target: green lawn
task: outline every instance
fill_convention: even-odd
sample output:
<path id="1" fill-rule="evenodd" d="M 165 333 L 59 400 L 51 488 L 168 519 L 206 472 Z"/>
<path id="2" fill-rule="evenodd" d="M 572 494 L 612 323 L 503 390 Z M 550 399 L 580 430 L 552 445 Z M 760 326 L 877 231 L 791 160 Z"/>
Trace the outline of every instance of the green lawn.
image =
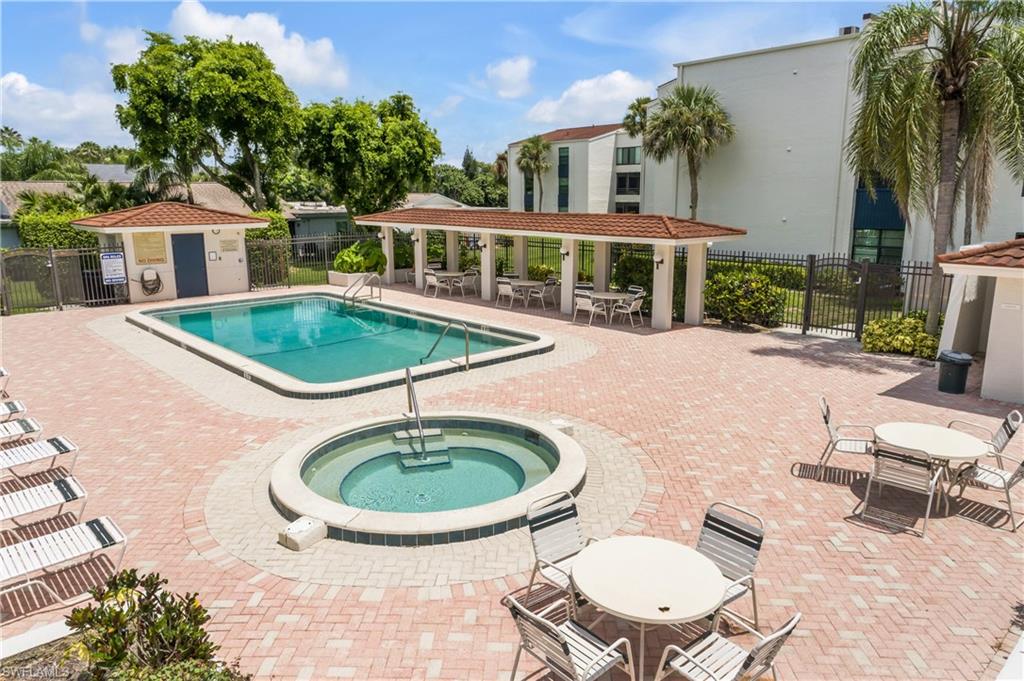
<path id="1" fill-rule="evenodd" d="M 5 301 L 9 301 L 11 308 L 10 312 L 14 314 L 34 311 L 41 308 L 56 306 L 56 303 L 50 291 L 40 291 L 35 281 L 8 281 L 4 283 L 7 288 L 5 295 Z"/>

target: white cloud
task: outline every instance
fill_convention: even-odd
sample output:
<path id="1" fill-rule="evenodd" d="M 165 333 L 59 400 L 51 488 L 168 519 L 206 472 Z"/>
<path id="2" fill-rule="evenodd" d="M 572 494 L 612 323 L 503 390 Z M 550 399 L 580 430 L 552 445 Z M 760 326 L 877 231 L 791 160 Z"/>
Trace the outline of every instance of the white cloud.
<path id="1" fill-rule="evenodd" d="M 654 95 L 655 86 L 653 82 L 641 79 L 624 70 L 616 70 L 609 73 L 573 82 L 557 99 L 546 98 L 539 101 L 527 111 L 526 118 L 532 122 L 565 125 L 581 124 L 621 120 L 629 104 L 637 97 Z"/>
<path id="2" fill-rule="evenodd" d="M 120 27 L 106 28 L 84 20 L 79 26 L 79 33 L 82 40 L 88 43 L 98 44 L 102 46 L 109 63 L 117 64 L 134 62 L 145 46 L 144 36 L 141 29 Z"/>
<path id="3" fill-rule="evenodd" d="M 527 56 L 521 55 L 487 65 L 485 71 L 488 86 L 502 99 L 513 99 L 521 97 L 529 93 L 531 89 L 530 77 L 536 61 Z"/>
<path id="4" fill-rule="evenodd" d="M 102 144 L 129 144 L 131 139 L 118 125 L 114 116 L 114 108 L 118 101 L 114 94 L 107 91 L 91 89 L 81 89 L 70 92 L 49 88 L 30 81 L 23 74 L 11 71 L 0 77 L 0 100 L 3 106 L 0 112 L 0 124 L 13 127 L 26 137 L 37 136 L 65 146 L 76 145 L 87 138 Z"/>
<path id="5" fill-rule="evenodd" d="M 171 30 L 179 36 L 192 35 L 209 39 L 221 39 L 230 36 L 241 42 L 251 42 L 259 44 L 275 64 L 282 77 L 291 84 L 323 87 L 344 88 L 348 83 L 348 70 L 329 38 L 307 39 L 298 33 L 286 31 L 286 27 L 273 15 L 265 12 L 253 12 L 243 15 L 231 15 L 210 11 L 198 1 L 183 0 L 173 11 L 170 24 Z"/>
<path id="6" fill-rule="evenodd" d="M 452 114 L 465 98 L 461 95 L 450 95 L 443 100 L 431 113 L 433 116 L 442 117 Z"/>

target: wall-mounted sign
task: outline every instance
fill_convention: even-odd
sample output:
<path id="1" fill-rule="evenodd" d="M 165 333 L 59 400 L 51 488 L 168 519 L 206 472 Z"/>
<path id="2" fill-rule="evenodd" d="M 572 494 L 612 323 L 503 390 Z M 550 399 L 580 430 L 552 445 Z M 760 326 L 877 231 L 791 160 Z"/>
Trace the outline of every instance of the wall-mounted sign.
<path id="1" fill-rule="evenodd" d="M 100 254 L 100 260 L 102 279 L 104 285 L 114 285 L 125 284 L 127 280 L 124 256 L 123 252 L 106 252 Z"/>
<path id="2" fill-rule="evenodd" d="M 220 250 L 224 252 L 237 252 L 239 249 L 239 239 L 220 239 Z"/>
<path id="3" fill-rule="evenodd" d="M 167 263 L 167 253 L 165 235 L 161 232 L 141 232 L 132 234 L 136 265 L 154 265 Z"/>

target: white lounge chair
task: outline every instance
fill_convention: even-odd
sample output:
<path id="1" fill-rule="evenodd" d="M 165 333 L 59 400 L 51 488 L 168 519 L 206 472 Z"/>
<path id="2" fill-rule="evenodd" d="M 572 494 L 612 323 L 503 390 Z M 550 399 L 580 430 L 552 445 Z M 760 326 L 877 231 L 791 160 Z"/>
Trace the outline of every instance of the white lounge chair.
<path id="1" fill-rule="evenodd" d="M 863 455 L 872 453 L 874 444 L 876 439 L 874 429 L 870 426 L 846 424 L 833 425 L 830 408 L 825 397 L 821 396 L 819 400 L 819 407 L 829 435 L 829 441 L 822 452 L 817 466 L 816 479 L 820 481 L 823 476 L 826 465 L 834 452 Z"/>
<path id="2" fill-rule="evenodd" d="M 31 418 L 25 418 L 0 422 L 0 444 L 16 441 L 27 440 L 35 440 L 42 433 L 42 428 L 38 422 Z"/>
<path id="3" fill-rule="evenodd" d="M 759 626 L 755 581 L 753 575 L 764 539 L 764 522 L 759 516 L 739 507 L 723 502 L 715 502 L 710 505 L 705 514 L 697 544 L 695 549 L 713 561 L 728 582 L 722 607 L 716 614 L 711 629 L 715 630 L 722 614 L 728 614 L 732 618 L 748 621 L 756 630 Z M 725 607 L 748 593 L 752 596 L 753 619 L 746 618 Z"/>
<path id="4" fill-rule="evenodd" d="M 526 301 L 524 291 L 520 288 L 514 288 L 511 283 L 511 279 L 504 277 L 496 278 L 497 295 L 495 301 L 495 306 L 498 306 L 503 298 L 508 298 L 508 308 L 511 309 L 516 299 Z"/>
<path id="5" fill-rule="evenodd" d="M 1001 455 L 1020 428 L 1024 419 L 1024 415 L 1018 410 L 1010 411 L 996 431 L 990 431 L 985 427 L 971 422 L 960 420 L 953 420 L 948 423 L 948 428 L 962 429 L 967 426 L 979 433 L 984 433 L 984 439 L 989 448 L 991 455 L 995 457 L 998 466 L 1003 467 Z"/>
<path id="6" fill-rule="evenodd" d="M 8 389 L 8 385 L 10 378 L 10 372 L 4 367 L 0 367 L 0 397 L 5 398 L 9 397 Z"/>
<path id="7" fill-rule="evenodd" d="M 67 454 L 72 457 L 67 467 L 69 473 L 73 470 L 77 457 L 79 447 L 65 437 L 55 437 L 44 440 L 36 440 L 24 442 L 16 446 L 0 449 L 0 474 L 9 472 L 16 477 L 20 477 L 12 470 L 18 467 L 39 462 L 51 458 L 50 467 L 54 466 L 58 457 Z"/>
<path id="8" fill-rule="evenodd" d="M 692 681 L 737 681 L 741 679 L 752 681 L 770 672 L 775 679 L 774 661 L 782 647 L 801 619 L 799 611 L 785 625 L 766 636 L 744 625 L 744 629 L 758 638 L 758 642 L 749 651 L 712 630 L 687 645 L 685 649 L 675 645 L 665 647 L 654 681 L 659 681 L 674 673 Z"/>
<path id="9" fill-rule="evenodd" d="M 546 666 L 550 673 L 550 677 L 573 681 L 589 681 L 603 677 L 616 669 L 624 672 L 631 681 L 635 681 L 631 644 L 627 638 L 623 637 L 610 644 L 571 617 L 572 609 L 566 601 L 559 600 L 538 613 L 532 613 L 509 594 L 502 599 L 502 603 L 510 609 L 521 638 L 510 678 L 514 681 L 520 658 L 524 650 Z"/>
<path id="10" fill-rule="evenodd" d="M 868 482 L 860 515 L 862 519 L 868 507 L 872 483 L 879 484 L 879 495 L 883 486 L 888 485 L 927 496 L 927 502 L 921 536 L 925 537 L 933 499 L 937 507 L 939 498 L 944 500 L 948 511 L 948 499 L 939 486 L 944 470 L 942 463 L 933 460 L 928 454 L 922 451 L 902 448 L 898 451 L 890 451 L 879 448 L 874 450 L 874 463 Z M 939 497 L 934 496 L 938 487 L 940 492 Z"/>
<path id="11" fill-rule="evenodd" d="M 0 548 L 0 594 L 23 589 L 35 584 L 44 589 L 59 603 L 67 603 L 71 599 L 63 599 L 40 577 L 53 569 L 90 558 L 102 551 L 117 546 L 122 548 L 114 570 L 118 571 L 123 560 L 127 545 L 127 538 L 109 517 L 105 516 L 40 536 Z"/>
<path id="12" fill-rule="evenodd" d="M 5 494 L 0 495 L 0 521 L 4 522 L 11 521 L 22 516 L 57 507 L 56 515 L 62 514 L 65 504 L 81 501 L 82 505 L 75 517 L 80 519 L 84 512 L 87 496 L 85 489 L 72 475 Z"/>
<path id="13" fill-rule="evenodd" d="M 589 291 L 578 289 L 574 293 L 575 304 L 572 321 L 575 322 L 579 311 L 589 312 L 588 326 L 592 324 L 595 315 L 601 315 L 607 322 L 607 308 L 604 302 L 594 301 Z"/>
<path id="14" fill-rule="evenodd" d="M 573 587 L 570 575 L 572 564 L 578 554 L 594 540 L 586 535 L 582 526 L 574 498 L 570 492 L 565 491 L 537 499 L 528 505 L 526 516 L 534 551 L 535 562 L 528 586 L 528 591 L 539 577 L 566 593 L 574 612 L 580 598 Z"/>
<path id="15" fill-rule="evenodd" d="M 643 327 L 643 319 L 641 307 L 645 296 L 644 292 L 633 293 L 633 297 L 622 302 L 616 303 L 612 308 L 611 314 L 613 323 L 615 318 L 616 314 L 626 315 L 630 322 L 631 328 L 636 328 L 637 325 L 633 317 L 634 313 L 638 315 L 639 319 L 639 326 Z"/>
<path id="16" fill-rule="evenodd" d="M 5 402 L 0 402 L 0 422 L 9 420 L 13 418 L 23 416 L 27 410 L 23 402 L 19 401 L 7 401 Z"/>

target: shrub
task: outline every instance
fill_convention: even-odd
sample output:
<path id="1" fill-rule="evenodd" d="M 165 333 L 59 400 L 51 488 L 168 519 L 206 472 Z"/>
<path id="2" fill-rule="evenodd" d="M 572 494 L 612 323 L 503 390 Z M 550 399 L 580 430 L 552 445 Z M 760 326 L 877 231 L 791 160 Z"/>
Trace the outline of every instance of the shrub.
<path id="1" fill-rule="evenodd" d="M 646 291 L 652 291 L 653 285 L 653 262 L 651 256 L 623 255 L 618 259 L 611 273 L 610 280 L 619 290 L 624 290 L 632 285 L 642 286 Z"/>
<path id="2" fill-rule="evenodd" d="M 527 275 L 529 279 L 537 281 L 542 281 L 552 276 L 558 277 L 555 269 L 545 264 L 529 265 Z"/>
<path id="3" fill-rule="evenodd" d="M 927 359 L 935 359 L 938 351 L 938 337 L 926 333 L 923 315 L 912 313 L 906 316 L 874 320 L 865 325 L 862 335 L 862 349 L 867 352 L 889 352 L 910 355 Z"/>
<path id="4" fill-rule="evenodd" d="M 475 250 L 465 250 L 460 253 L 459 260 L 459 270 L 464 271 L 468 270 L 471 267 L 479 268 L 481 263 L 480 252 Z"/>
<path id="5" fill-rule="evenodd" d="M 230 666 L 215 662 L 203 662 L 192 660 L 170 664 L 159 668 L 138 668 L 127 665 L 117 668 L 109 673 L 105 678 L 109 681 L 246 681 L 252 678 L 251 675 L 244 674 L 234 665 Z"/>
<path id="6" fill-rule="evenodd" d="M 203 626 L 211 619 L 194 594 L 177 595 L 164 589 L 167 582 L 155 573 L 140 577 L 132 568 L 113 575 L 104 586 L 95 588 L 90 592 L 96 603 L 73 609 L 66 621 L 68 627 L 82 637 L 69 651 L 87 662 L 94 673 L 99 677 L 114 669 L 156 669 L 167 665 L 189 661 L 213 662 L 217 647 L 210 640 Z"/>
<path id="7" fill-rule="evenodd" d="M 19 211 L 14 218 L 23 247 L 31 248 L 43 248 L 52 247 L 58 249 L 95 247 L 98 242 L 96 234 L 70 226 L 72 221 L 88 216 L 90 214 L 83 211 L 55 211 L 29 212 Z"/>
<path id="8" fill-rule="evenodd" d="M 269 219 L 270 223 L 264 228 L 250 229 L 246 230 L 246 239 L 251 240 L 275 240 L 288 239 L 291 237 L 286 218 L 279 212 L 271 210 L 266 210 L 252 213 L 252 216 Z"/>
<path id="9" fill-rule="evenodd" d="M 414 251 L 412 241 L 404 240 L 396 240 L 393 246 L 393 250 L 395 262 L 395 269 L 401 269 L 413 267 L 414 261 Z"/>
<path id="10" fill-rule="evenodd" d="M 374 239 L 357 242 L 339 252 L 335 258 L 333 267 L 335 271 L 345 273 L 357 273 L 375 271 L 380 275 L 384 272 L 387 262 L 386 257 L 378 240 Z"/>
<path id="11" fill-rule="evenodd" d="M 708 281 L 705 288 L 705 304 L 708 314 L 730 324 L 746 324 L 755 323 L 765 326 L 775 326 L 781 323 L 785 306 L 785 291 L 780 287 L 773 285 L 767 277 L 761 274 L 748 272 L 726 272 L 717 274 Z"/>
<path id="12" fill-rule="evenodd" d="M 707 264 L 707 274 L 709 278 L 715 274 L 729 272 L 751 272 L 761 274 L 767 277 L 772 284 L 789 290 L 802 290 L 806 282 L 806 267 L 799 265 L 788 265 L 751 262 L 747 263 L 737 262 L 728 262 L 709 260 Z"/>
<path id="13" fill-rule="evenodd" d="M 290 233 L 286 219 L 279 212 L 269 210 L 253 213 L 253 216 L 267 218 L 270 222 L 267 227 L 246 230 L 247 254 L 249 264 L 250 286 L 258 287 L 280 283 L 288 279 L 291 250 L 289 245 Z"/>

